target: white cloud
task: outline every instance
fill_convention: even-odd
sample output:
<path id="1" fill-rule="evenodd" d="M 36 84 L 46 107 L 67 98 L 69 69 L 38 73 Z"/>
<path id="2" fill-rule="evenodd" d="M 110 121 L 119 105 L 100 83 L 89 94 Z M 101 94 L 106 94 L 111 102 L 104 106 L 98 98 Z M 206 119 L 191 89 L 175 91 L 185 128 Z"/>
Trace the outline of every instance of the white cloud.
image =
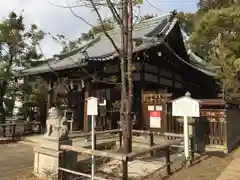
<path id="1" fill-rule="evenodd" d="M 86 32 L 89 28 L 89 26 L 81 20 L 74 16 L 69 9 L 65 8 L 61 8 L 51 5 L 49 1 L 55 4 L 62 5 L 66 5 L 66 0 L 4 0 L 0 0 L 0 18 L 3 18 L 7 16 L 9 12 L 13 11 L 17 12 L 21 12 L 21 10 L 24 10 L 23 14 L 25 18 L 25 22 L 28 26 L 33 23 L 39 25 L 37 26 L 45 32 L 49 32 L 54 35 L 57 34 L 63 34 L 70 39 L 74 39 L 80 36 L 82 32 Z M 142 14 L 150 13 L 157 14 L 165 13 L 175 9 L 183 11 L 194 11 L 196 8 L 196 0 L 191 1 L 171 0 L 172 1 L 164 0 L 148 0 L 153 6 L 149 5 L 146 0 L 144 4 L 145 5 L 141 5 L 140 12 Z M 55 43 L 49 36 L 42 42 L 43 51 L 47 57 L 59 52 L 60 46 Z M 78 8 L 75 12 L 88 21 L 94 24 L 97 20 L 95 13 L 85 8 Z M 108 15 L 108 11 L 102 11 L 103 15 Z M 163 12 L 156 9 L 158 9 L 165 11 Z M 158 8 L 153 8 L 152 6 L 156 7 Z"/>

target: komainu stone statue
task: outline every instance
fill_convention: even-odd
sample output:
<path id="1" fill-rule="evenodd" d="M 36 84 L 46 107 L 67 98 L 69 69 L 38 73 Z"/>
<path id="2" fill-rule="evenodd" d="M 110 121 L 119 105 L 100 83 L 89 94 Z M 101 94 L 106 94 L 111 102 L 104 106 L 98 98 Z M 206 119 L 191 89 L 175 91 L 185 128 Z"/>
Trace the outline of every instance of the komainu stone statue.
<path id="1" fill-rule="evenodd" d="M 46 124 L 47 130 L 44 137 L 58 140 L 64 140 L 68 138 L 68 130 L 66 118 L 62 116 L 62 113 L 60 109 L 56 107 L 53 107 L 49 109 L 48 113 L 48 117 L 46 121 Z"/>

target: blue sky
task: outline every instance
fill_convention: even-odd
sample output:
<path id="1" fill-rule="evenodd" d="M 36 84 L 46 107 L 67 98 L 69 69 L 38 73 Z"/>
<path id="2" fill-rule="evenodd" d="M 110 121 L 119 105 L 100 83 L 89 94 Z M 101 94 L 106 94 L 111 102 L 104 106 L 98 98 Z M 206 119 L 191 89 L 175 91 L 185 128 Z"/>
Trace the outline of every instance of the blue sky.
<path id="1" fill-rule="evenodd" d="M 146 0 L 142 6 L 142 13 L 162 13 L 160 12 L 166 13 L 175 9 L 179 11 L 192 12 L 196 11 L 197 7 L 197 0 L 148 0 L 147 2 Z M 155 7 L 157 8 L 154 8 Z M 160 10 L 157 10 L 158 9 Z"/>
<path id="2" fill-rule="evenodd" d="M 66 5 L 66 0 L 0 0 L 0 18 L 5 18 L 9 12 L 13 11 L 19 12 L 24 10 L 23 15 L 24 15 L 26 24 L 29 25 L 33 23 L 37 24 L 44 32 L 49 32 L 54 35 L 59 34 L 63 34 L 70 39 L 75 39 L 79 37 L 82 32 L 86 32 L 90 27 L 85 23 L 79 19 L 73 16 L 73 15 L 69 9 L 59 8 L 54 6 L 49 3 L 49 1 L 55 4 L 62 5 Z M 192 12 L 196 11 L 197 7 L 197 0 L 145 0 L 143 5 L 140 6 L 140 14 L 143 15 L 147 13 L 152 14 L 159 14 L 157 15 L 165 14 L 175 9 L 178 11 Z M 59 52 L 61 47 L 53 41 L 50 37 L 46 37 L 41 46 L 46 56 L 48 57 Z M 92 12 L 85 8 L 80 8 L 75 10 L 76 13 L 85 19 L 93 24 L 96 23 L 96 13 Z M 102 11 L 103 16 L 107 16 L 109 13 L 106 11 Z M 72 0 L 69 0 L 70 4 Z"/>

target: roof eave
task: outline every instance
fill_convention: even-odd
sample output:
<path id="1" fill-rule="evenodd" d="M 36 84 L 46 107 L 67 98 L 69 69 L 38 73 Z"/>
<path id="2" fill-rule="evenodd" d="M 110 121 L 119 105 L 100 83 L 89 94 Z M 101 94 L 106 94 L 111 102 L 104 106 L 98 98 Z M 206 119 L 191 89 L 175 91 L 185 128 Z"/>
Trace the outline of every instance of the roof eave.
<path id="1" fill-rule="evenodd" d="M 55 68 L 53 69 L 49 64 L 49 69 L 42 70 L 41 72 L 34 71 L 34 69 L 28 69 L 24 72 L 25 71 L 20 72 L 22 73 L 21 75 L 22 77 L 27 76 L 35 76 L 33 75 L 39 76 L 37 75 L 41 76 L 43 74 L 47 73 L 51 73 L 51 72 L 55 74 L 57 74 L 56 70 L 57 71 L 61 71 L 62 70 L 75 68 L 79 67 L 83 67 L 87 65 L 89 63 L 86 61 L 84 62 L 83 62 L 77 65 L 78 64 L 74 64 L 62 67 Z M 32 71 L 27 71 L 27 70 L 31 70 Z"/>

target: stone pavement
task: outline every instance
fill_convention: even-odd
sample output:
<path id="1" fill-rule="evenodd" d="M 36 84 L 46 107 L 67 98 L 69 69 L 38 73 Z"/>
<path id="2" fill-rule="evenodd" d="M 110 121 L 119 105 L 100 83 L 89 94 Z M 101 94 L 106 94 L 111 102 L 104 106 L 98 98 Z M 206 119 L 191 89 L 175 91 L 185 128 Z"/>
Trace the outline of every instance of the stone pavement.
<path id="1" fill-rule="evenodd" d="M 234 159 L 232 161 L 225 169 L 222 173 L 216 180 L 240 180 L 240 148 L 239 148 L 234 152 L 233 157 Z"/>

